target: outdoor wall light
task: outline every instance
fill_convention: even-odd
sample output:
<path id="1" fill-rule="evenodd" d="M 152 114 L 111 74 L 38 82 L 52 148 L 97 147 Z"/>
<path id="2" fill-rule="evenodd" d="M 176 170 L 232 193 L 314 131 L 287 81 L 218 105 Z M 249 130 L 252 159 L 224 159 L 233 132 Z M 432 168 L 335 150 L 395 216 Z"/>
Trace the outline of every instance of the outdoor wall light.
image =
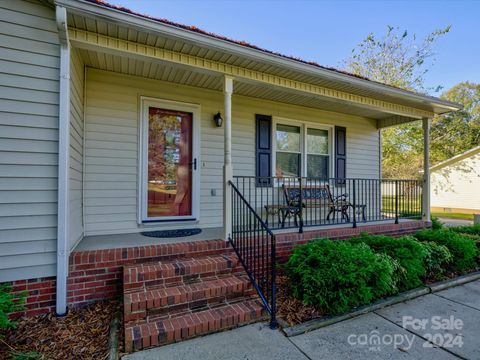
<path id="1" fill-rule="evenodd" d="M 215 124 L 217 127 L 221 127 L 223 122 L 223 119 L 220 112 L 218 112 L 218 113 L 214 115 L 213 119 L 215 123 Z"/>

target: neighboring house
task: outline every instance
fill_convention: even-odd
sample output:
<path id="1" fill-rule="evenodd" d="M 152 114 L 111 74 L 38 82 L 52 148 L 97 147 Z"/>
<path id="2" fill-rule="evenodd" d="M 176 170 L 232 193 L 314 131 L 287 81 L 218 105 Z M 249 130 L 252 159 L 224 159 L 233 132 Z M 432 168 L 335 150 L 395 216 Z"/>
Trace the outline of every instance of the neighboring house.
<path id="1" fill-rule="evenodd" d="M 480 213 L 480 145 L 452 158 L 442 162 L 430 168 L 431 176 L 431 207 L 432 211 L 467 213 L 469 214 Z"/>
<path id="2" fill-rule="evenodd" d="M 381 181 L 380 129 L 413 121 L 423 121 L 426 154 L 428 159 L 429 120 L 435 115 L 457 110 L 459 105 L 425 95 L 417 94 L 218 36 L 189 27 L 137 14 L 99 1 L 73 0 L 41 1 L 29 0 L 0 0 L 0 282 L 12 281 L 15 290 L 28 289 L 28 314 L 54 310 L 63 315 L 68 307 L 124 294 L 127 349 L 139 348 L 173 340 L 173 328 L 177 341 L 187 335 L 175 327 L 190 321 L 133 323 L 127 321 L 151 320 L 150 308 L 167 307 L 186 298 L 154 293 L 147 286 L 196 280 L 202 276 L 243 272 L 227 240 L 231 240 L 263 297 L 265 308 L 274 314 L 273 273 L 264 274 L 276 258 L 284 258 L 293 244 L 320 236 L 344 237 L 364 231 L 399 234 L 426 226 L 429 220 L 429 190 L 416 181 Z M 247 321 L 258 314 L 258 305 L 238 303 L 198 315 L 195 322 L 212 316 L 221 318 L 205 328 L 199 325 L 192 331 L 196 334 Z M 201 234 L 173 239 L 145 237 L 140 232 L 193 229 Z M 206 287 L 228 292 L 233 282 L 208 282 Z M 239 283 L 234 292 L 251 288 L 247 279 L 229 276 Z M 188 310 L 213 301 L 208 296 L 204 294 Z M 142 264 L 160 260 L 175 262 L 147 267 Z M 224 317 L 232 311 L 239 316 L 224 323 Z M 424 179 L 428 186 L 428 160 Z M 194 291 L 187 284 L 182 291 Z"/>

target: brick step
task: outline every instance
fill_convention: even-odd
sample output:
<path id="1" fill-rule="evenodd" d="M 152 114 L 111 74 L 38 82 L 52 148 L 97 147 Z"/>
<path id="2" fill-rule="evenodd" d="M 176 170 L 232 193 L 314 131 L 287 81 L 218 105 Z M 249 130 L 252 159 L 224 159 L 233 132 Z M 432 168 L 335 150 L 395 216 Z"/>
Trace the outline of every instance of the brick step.
<path id="1" fill-rule="evenodd" d="M 193 311 L 202 308 L 214 306 L 236 298 L 252 296 L 255 292 L 247 275 L 231 275 L 213 279 L 201 279 L 196 283 L 160 288 L 148 289 L 144 289 L 134 292 L 124 294 L 124 319 L 125 323 L 141 320 L 148 320 L 152 317 L 170 317 L 174 314 Z"/>
<path id="2" fill-rule="evenodd" d="M 228 329 L 245 324 L 261 320 L 265 314 L 260 300 L 249 300 L 226 305 L 206 310 L 162 320 L 154 321 L 138 325 L 126 325 L 125 330 L 125 350 L 129 352 L 141 350 L 150 347 L 162 345 L 179 341 L 210 333 Z"/>
<path id="3" fill-rule="evenodd" d="M 132 292 L 140 290 L 144 288 L 165 287 L 195 282 L 202 278 L 212 278 L 233 273 L 244 273 L 237 256 L 233 254 L 221 254 L 223 255 L 209 256 L 200 258 L 180 259 L 169 261 L 165 261 L 150 263 L 146 263 L 124 266 L 123 277 L 124 293 Z"/>

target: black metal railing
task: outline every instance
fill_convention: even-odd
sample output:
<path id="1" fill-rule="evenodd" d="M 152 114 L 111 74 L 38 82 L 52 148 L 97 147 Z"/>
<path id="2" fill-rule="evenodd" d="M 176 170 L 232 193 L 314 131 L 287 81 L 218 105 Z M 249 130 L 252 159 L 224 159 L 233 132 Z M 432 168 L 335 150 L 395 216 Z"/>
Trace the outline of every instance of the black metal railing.
<path id="1" fill-rule="evenodd" d="M 229 241 L 234 249 L 251 281 L 262 301 L 271 318 L 270 323 L 271 328 L 277 328 L 276 313 L 276 259 L 275 236 L 255 210 L 246 199 L 234 183 L 229 182 L 232 196 L 232 231 L 229 237 Z"/>
<path id="2" fill-rule="evenodd" d="M 350 224 L 355 228 L 359 222 L 368 222 L 392 220 L 398 223 L 400 219 L 419 219 L 422 215 L 422 182 L 418 180 L 400 180 L 347 178 L 271 177 L 234 176 L 233 184 L 241 196 L 269 229 L 298 228 L 301 233 L 304 227 L 341 224 Z"/>

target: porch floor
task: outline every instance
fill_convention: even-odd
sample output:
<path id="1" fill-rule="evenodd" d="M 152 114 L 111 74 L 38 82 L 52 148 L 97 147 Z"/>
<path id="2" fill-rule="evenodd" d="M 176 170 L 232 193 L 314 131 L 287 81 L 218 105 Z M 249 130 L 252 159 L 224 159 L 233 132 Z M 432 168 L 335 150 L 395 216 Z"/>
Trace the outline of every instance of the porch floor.
<path id="1" fill-rule="evenodd" d="M 218 227 L 216 228 L 210 228 L 202 229 L 201 233 L 196 235 L 184 237 L 170 238 L 156 238 L 144 236 L 140 233 L 87 236 L 83 238 L 74 250 L 76 251 L 95 250 L 122 248 L 141 246 L 167 244 L 173 244 L 185 242 L 212 240 L 218 240 L 223 238 L 223 228 Z M 328 225 L 304 227 L 304 232 L 335 229 L 352 228 L 352 222 L 346 223 Z M 356 224 L 358 228 L 375 225 L 382 225 L 393 224 L 394 220 L 386 221 L 360 222 Z M 298 233 L 298 228 L 275 229 L 273 232 L 275 234 Z M 399 219 L 399 223 L 417 222 L 420 220 Z"/>
<path id="2" fill-rule="evenodd" d="M 165 244 L 171 244 L 196 241 L 209 240 L 218 240 L 223 238 L 223 228 L 219 227 L 217 228 L 204 228 L 200 234 L 185 237 L 165 238 L 157 238 L 144 236 L 140 233 L 117 234 L 111 235 L 105 235 L 87 236 L 82 239 L 74 250 L 76 251 L 93 250 L 124 248 L 138 246 L 156 245 Z"/>

